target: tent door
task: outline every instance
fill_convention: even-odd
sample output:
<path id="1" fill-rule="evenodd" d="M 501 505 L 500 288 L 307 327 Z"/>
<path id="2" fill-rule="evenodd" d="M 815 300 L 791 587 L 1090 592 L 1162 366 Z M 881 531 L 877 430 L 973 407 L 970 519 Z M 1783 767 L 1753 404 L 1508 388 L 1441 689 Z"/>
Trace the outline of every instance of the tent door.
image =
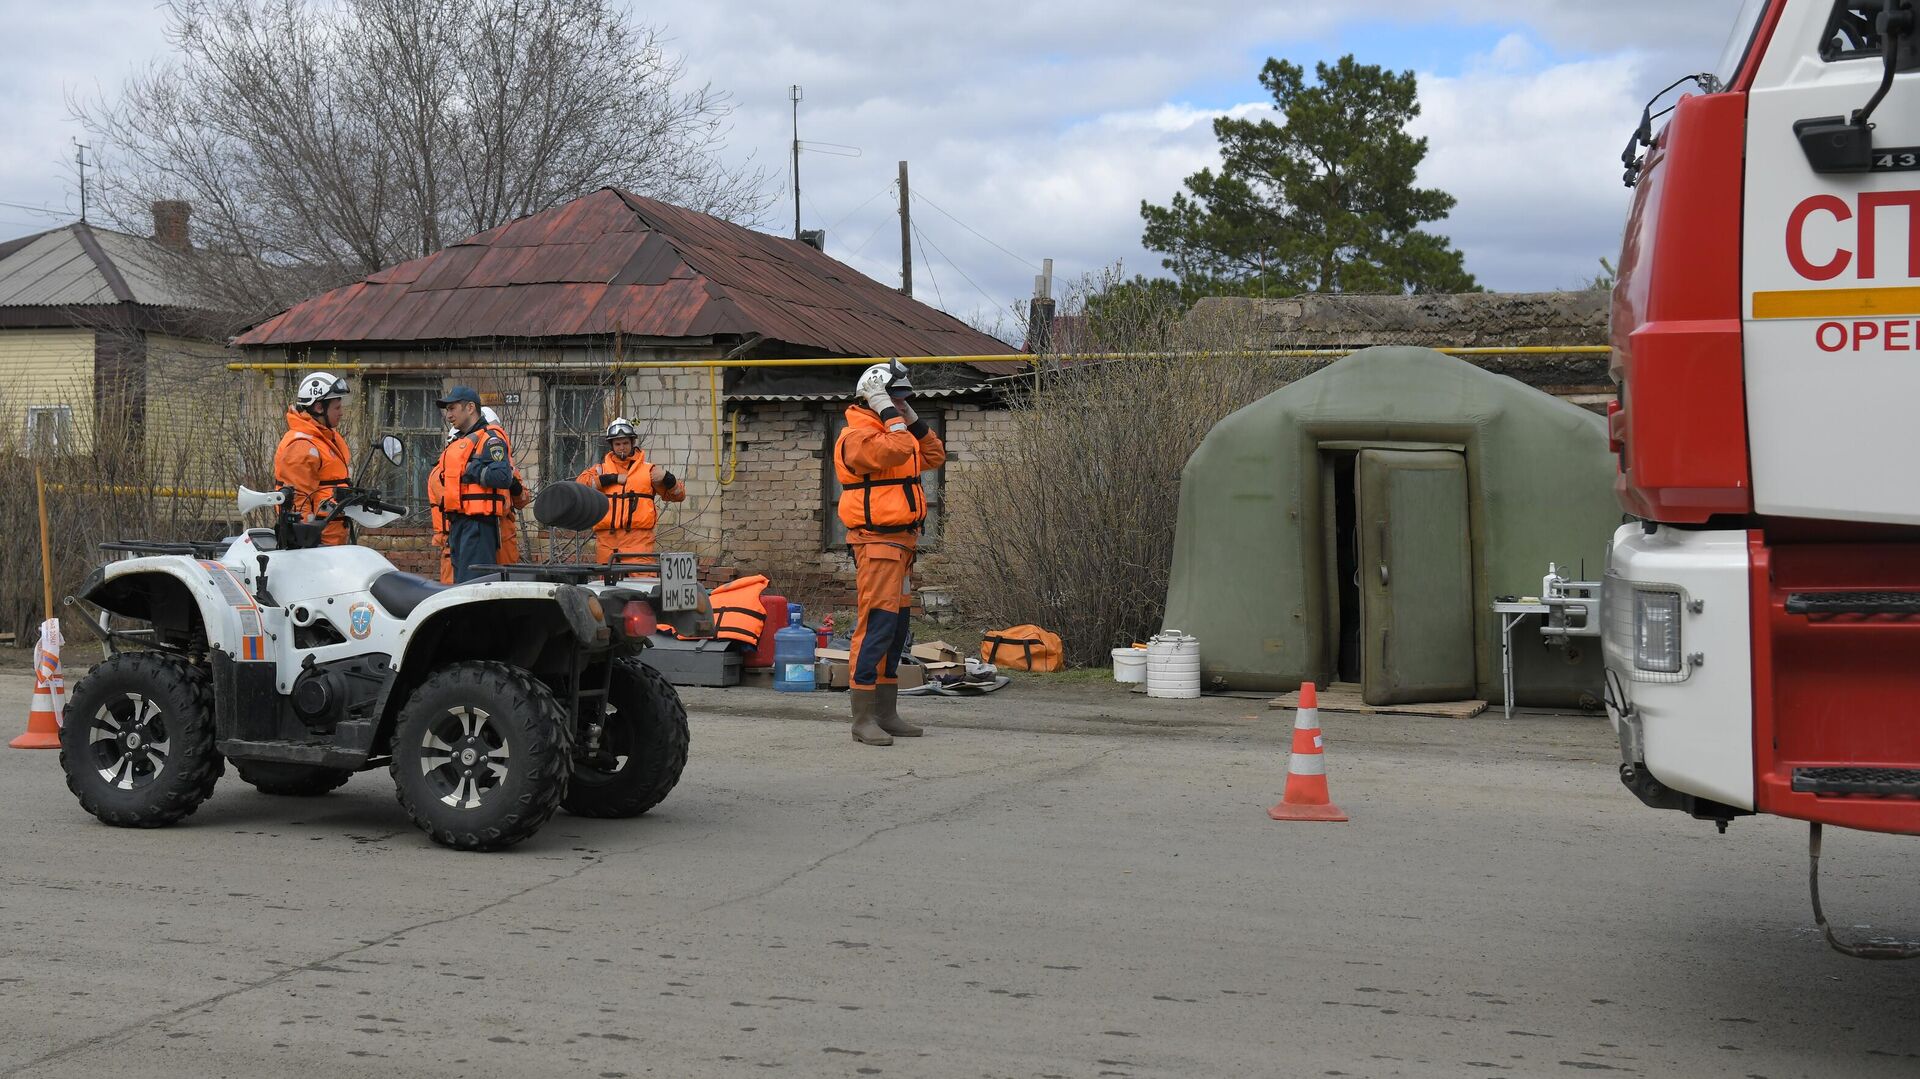
<path id="1" fill-rule="evenodd" d="M 1471 698 L 1476 685 L 1467 480 L 1464 456 L 1449 451 L 1360 450 L 1356 483 L 1361 610 L 1363 700 L 1374 705 Z"/>

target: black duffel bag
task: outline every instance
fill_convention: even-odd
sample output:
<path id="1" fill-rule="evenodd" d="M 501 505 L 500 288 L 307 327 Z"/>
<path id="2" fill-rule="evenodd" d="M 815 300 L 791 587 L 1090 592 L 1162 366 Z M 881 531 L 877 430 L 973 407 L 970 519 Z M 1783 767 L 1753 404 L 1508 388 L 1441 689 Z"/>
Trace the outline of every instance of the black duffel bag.
<path id="1" fill-rule="evenodd" d="M 607 496 L 587 485 L 572 481 L 563 481 L 547 485 L 539 492 L 533 507 L 535 519 L 547 527 L 578 531 L 591 530 L 606 514 L 610 504 Z"/>

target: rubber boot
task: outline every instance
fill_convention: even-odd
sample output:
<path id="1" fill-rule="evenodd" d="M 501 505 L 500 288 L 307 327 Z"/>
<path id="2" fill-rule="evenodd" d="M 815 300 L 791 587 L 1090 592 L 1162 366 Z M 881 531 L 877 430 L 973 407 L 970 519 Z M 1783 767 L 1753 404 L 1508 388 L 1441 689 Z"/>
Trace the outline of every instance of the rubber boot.
<path id="1" fill-rule="evenodd" d="M 921 737 L 924 732 L 923 728 L 911 724 L 902 719 L 897 712 L 898 683 L 880 684 L 875 687 L 875 719 L 880 728 L 893 737 Z"/>
<path id="2" fill-rule="evenodd" d="M 876 721 L 876 691 L 872 689 L 849 689 L 849 695 L 853 718 L 852 737 L 857 741 L 867 745 L 888 746 L 893 744 L 893 738 Z"/>

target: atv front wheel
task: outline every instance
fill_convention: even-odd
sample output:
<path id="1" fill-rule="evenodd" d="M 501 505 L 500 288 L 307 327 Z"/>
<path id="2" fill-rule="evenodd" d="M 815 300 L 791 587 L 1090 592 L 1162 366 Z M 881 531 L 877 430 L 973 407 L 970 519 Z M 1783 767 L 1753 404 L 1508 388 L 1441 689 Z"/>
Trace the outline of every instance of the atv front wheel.
<path id="1" fill-rule="evenodd" d="M 399 716 L 390 768 L 400 801 L 417 825 L 438 843 L 461 850 L 498 850 L 533 835 L 551 816 L 565 795 L 570 767 L 568 728 L 562 710 L 547 688 L 517 668 L 491 661 L 469 661 L 452 664 L 432 674 L 408 699 Z"/>
<path id="2" fill-rule="evenodd" d="M 679 780 L 688 757 L 689 735 L 687 714 L 677 692 L 663 676 L 637 659 L 623 658 L 615 662 L 597 746 L 579 747 L 564 808 L 578 816 L 612 818 L 638 816 L 663 800 Z"/>
<path id="3" fill-rule="evenodd" d="M 345 769 L 279 762 L 234 760 L 234 764 L 240 778 L 264 794 L 295 797 L 312 797 L 326 794 L 345 784 L 354 773 Z"/>
<path id="4" fill-rule="evenodd" d="M 151 652 L 121 652 L 96 665 L 75 688 L 65 708 L 60 759 L 69 787 L 84 808 L 105 823 L 125 827 L 160 827 L 188 817 L 211 794 L 224 765 L 215 747 L 214 712 L 209 676 L 183 658 Z"/>

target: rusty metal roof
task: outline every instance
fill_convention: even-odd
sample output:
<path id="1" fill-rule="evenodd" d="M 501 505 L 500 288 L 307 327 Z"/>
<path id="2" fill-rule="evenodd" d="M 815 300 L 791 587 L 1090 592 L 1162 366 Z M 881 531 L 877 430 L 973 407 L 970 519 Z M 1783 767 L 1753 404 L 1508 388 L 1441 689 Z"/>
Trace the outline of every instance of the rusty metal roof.
<path id="1" fill-rule="evenodd" d="M 507 337 L 550 338 L 621 333 L 662 339 L 759 334 L 770 341 L 838 355 L 1009 355 L 1010 361 L 975 364 L 985 374 L 1022 369 L 1018 350 L 934 308 L 901 295 L 802 242 L 769 235 L 613 188 L 605 188 L 561 206 L 514 221 L 299 303 L 243 332 L 234 344 L 259 347 L 440 342 Z"/>

